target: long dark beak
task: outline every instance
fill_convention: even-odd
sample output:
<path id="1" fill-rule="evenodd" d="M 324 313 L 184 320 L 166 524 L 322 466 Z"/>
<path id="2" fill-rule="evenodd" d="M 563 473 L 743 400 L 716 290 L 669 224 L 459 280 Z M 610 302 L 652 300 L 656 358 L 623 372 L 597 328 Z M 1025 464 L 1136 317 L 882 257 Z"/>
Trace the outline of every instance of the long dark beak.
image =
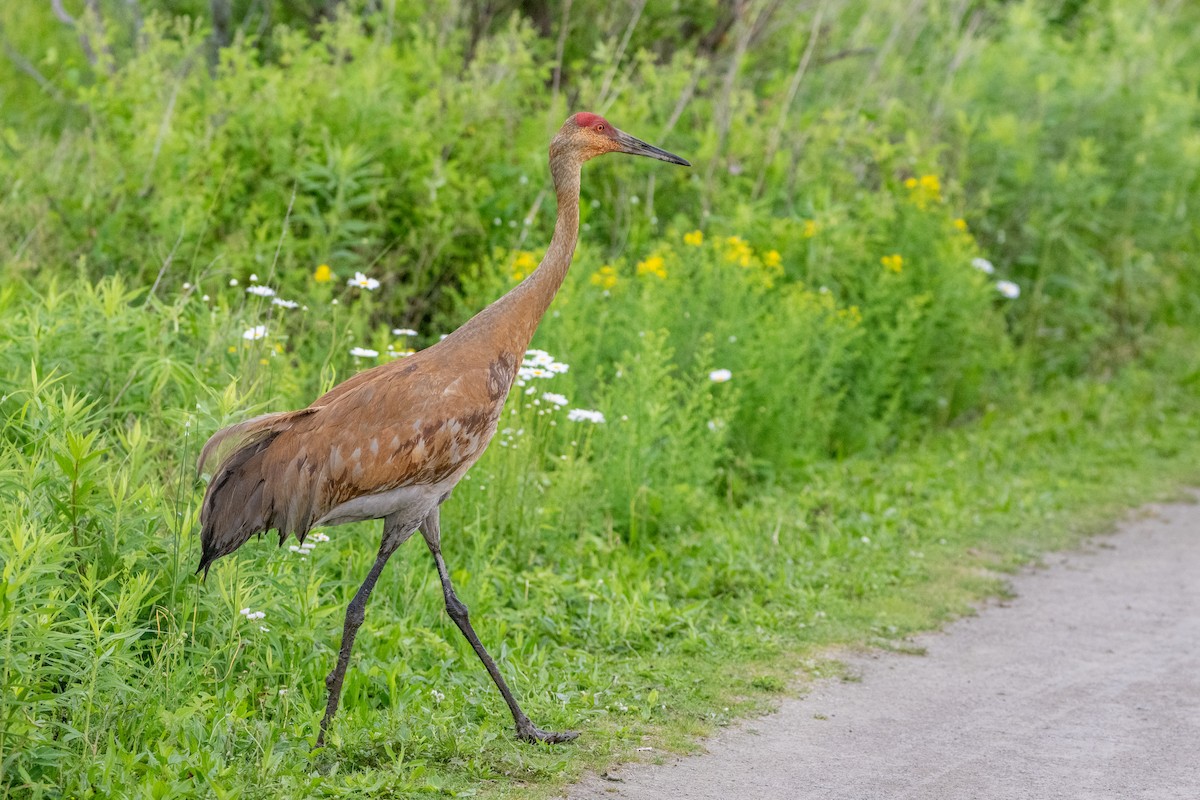
<path id="1" fill-rule="evenodd" d="M 616 131 L 616 140 L 620 146 L 620 152 L 650 157 L 670 163 L 691 167 L 690 162 L 678 156 L 654 146 L 621 131 Z"/>

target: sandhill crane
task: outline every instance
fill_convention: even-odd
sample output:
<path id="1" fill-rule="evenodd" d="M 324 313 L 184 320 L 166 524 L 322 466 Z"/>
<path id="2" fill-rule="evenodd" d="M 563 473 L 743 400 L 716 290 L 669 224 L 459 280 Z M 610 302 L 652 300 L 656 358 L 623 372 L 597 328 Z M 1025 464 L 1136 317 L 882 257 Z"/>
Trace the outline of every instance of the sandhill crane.
<path id="1" fill-rule="evenodd" d="M 214 560 L 234 551 L 254 535 L 277 529 L 281 545 L 290 534 L 302 541 L 312 528 L 383 518 L 382 540 L 375 562 L 348 607 L 337 664 L 327 677 L 328 701 L 315 746 L 320 747 L 335 714 L 356 633 L 364 618 L 366 603 L 386 563 L 398 546 L 420 530 L 433 556 L 449 616 L 467 639 L 509 706 L 521 741 L 558 743 L 574 739 L 578 733 L 540 731 L 524 713 L 469 622 L 467 608 L 456 596 L 441 550 L 439 507 L 493 438 L 503 406 L 535 330 L 567 273 L 578 239 L 581 166 L 587 160 L 611 151 L 639 155 L 685 166 L 689 162 L 620 131 L 599 115 L 579 112 L 568 118 L 549 145 L 549 163 L 559 207 L 553 236 L 541 264 L 526 279 L 437 344 L 400 361 L 391 362 L 354 375 L 301 410 L 268 414 L 219 430 L 206 444 L 200 454 L 199 467 L 220 448 L 227 450 L 209 484 L 200 512 L 202 555 L 198 570 L 206 574 Z"/>

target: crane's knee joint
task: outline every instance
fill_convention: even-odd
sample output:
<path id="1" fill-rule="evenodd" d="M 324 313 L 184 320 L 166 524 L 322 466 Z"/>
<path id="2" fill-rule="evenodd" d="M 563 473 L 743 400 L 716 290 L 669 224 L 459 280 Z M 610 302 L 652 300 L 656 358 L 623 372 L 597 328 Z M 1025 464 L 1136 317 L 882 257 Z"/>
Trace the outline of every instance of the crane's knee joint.
<path id="1" fill-rule="evenodd" d="M 452 619 L 456 621 L 467 621 L 469 612 L 467 606 L 456 597 L 452 595 L 446 599 L 446 606 L 447 612 Z"/>
<path id="2" fill-rule="evenodd" d="M 347 609 L 346 620 L 347 626 L 355 629 L 361 625 L 365 618 L 365 606 L 352 603 Z"/>

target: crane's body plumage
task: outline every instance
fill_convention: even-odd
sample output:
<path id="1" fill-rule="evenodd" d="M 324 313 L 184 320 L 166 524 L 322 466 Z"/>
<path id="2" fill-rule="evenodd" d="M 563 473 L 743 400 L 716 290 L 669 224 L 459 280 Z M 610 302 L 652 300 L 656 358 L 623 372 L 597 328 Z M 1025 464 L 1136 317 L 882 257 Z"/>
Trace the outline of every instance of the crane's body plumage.
<path id="1" fill-rule="evenodd" d="M 282 542 L 291 534 L 302 540 L 313 527 L 382 518 L 386 520 L 378 559 L 348 610 L 339 663 L 327 679 L 330 695 L 317 746 L 336 710 L 346 665 L 367 598 L 391 552 L 420 529 L 435 558 L 450 614 L 474 648 L 509 705 L 521 739 L 555 742 L 574 738 L 574 734 L 540 732 L 524 715 L 468 622 L 466 609 L 454 594 L 440 551 L 439 506 L 489 445 L 531 337 L 568 271 L 578 237 L 581 163 L 604 152 L 628 152 L 686 165 L 685 161 L 624 134 L 596 115 L 581 113 L 569 118 L 550 146 L 550 164 L 559 206 L 554 235 L 540 266 L 522 282 L 440 342 L 413 355 L 355 374 L 301 410 L 269 414 L 217 431 L 201 451 L 200 464 L 224 449 L 201 506 L 201 569 L 206 573 L 215 559 L 233 552 L 253 536 L 276 529 Z"/>

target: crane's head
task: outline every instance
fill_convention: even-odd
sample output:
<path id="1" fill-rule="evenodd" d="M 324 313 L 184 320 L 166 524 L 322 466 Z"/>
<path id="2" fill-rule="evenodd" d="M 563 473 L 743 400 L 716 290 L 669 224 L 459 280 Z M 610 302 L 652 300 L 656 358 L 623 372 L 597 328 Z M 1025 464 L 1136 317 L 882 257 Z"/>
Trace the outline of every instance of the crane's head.
<path id="1" fill-rule="evenodd" d="M 691 166 L 689 162 L 682 158 L 645 142 L 619 130 L 600 115 L 581 111 L 568 118 L 552 142 L 550 150 L 552 161 L 569 154 L 580 163 L 609 152 L 617 152 L 645 156 L 684 166 Z"/>

